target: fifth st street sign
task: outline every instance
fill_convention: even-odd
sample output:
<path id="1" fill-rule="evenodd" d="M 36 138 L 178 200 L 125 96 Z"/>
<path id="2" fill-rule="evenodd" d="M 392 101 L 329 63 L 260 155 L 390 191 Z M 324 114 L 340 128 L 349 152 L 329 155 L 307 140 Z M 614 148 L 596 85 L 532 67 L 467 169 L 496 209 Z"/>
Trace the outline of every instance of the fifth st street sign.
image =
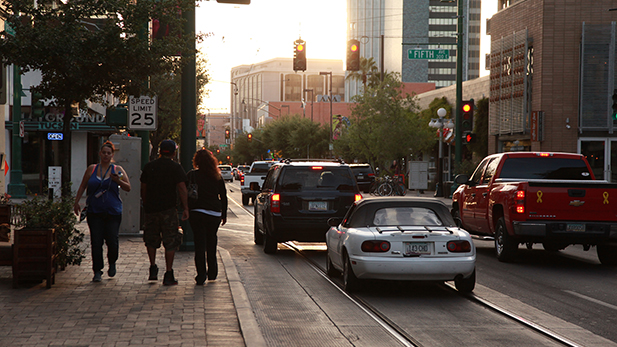
<path id="1" fill-rule="evenodd" d="M 449 59 L 449 50 L 445 49 L 408 49 L 408 59 L 426 59 L 424 60 L 433 59 Z"/>

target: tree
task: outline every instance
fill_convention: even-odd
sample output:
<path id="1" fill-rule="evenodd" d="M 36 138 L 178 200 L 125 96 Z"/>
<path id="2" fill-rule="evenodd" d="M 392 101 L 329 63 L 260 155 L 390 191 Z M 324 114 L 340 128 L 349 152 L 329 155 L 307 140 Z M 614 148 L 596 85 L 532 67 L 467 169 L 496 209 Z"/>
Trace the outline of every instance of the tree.
<path id="1" fill-rule="evenodd" d="M 273 122 L 269 123 L 264 127 L 263 134 L 263 142 L 270 146 L 268 149 L 275 151 L 285 158 L 306 158 L 308 149 L 310 155 L 316 158 L 323 158 L 327 154 L 329 131 L 328 126 L 313 122 L 297 114 L 292 116 L 286 116 Z"/>
<path id="2" fill-rule="evenodd" d="M 381 80 L 381 74 L 373 58 L 360 57 L 360 70 L 351 72 L 347 75 L 346 79 L 358 81 L 362 82 L 365 89 L 366 89 L 367 85 L 373 87 L 380 84 Z"/>
<path id="3" fill-rule="evenodd" d="M 149 138 L 151 145 L 150 160 L 157 158 L 158 148 L 158 144 L 165 139 L 171 139 L 179 143 L 181 126 L 181 75 L 174 73 L 167 73 L 162 75 L 154 76 L 150 77 L 151 88 L 158 97 L 158 126 L 156 131 L 150 132 Z M 207 96 L 206 86 L 210 79 L 206 67 L 206 61 L 198 52 L 196 66 L 196 78 L 197 84 L 196 89 L 198 105 L 202 105 L 202 98 Z M 201 117 L 199 114 L 195 117 Z"/>
<path id="4" fill-rule="evenodd" d="M 189 57 L 194 57 L 194 51 L 188 51 L 188 42 L 195 39 L 194 33 L 182 34 L 183 20 L 178 14 L 194 6 L 194 1 L 182 0 L 108 0 L 92 1 L 86 0 L 66 1 L 44 0 L 3 0 L 0 12 L 0 18 L 14 30 L 15 34 L 10 36 L 5 30 L 0 36 L 0 56 L 4 64 L 14 64 L 21 67 L 23 73 L 36 69 L 42 73 L 42 83 L 30 89 L 64 110 L 62 183 L 70 182 L 70 146 L 71 140 L 70 123 L 73 119 L 75 105 L 81 105 L 87 100 L 105 104 L 109 95 L 125 100 L 128 95 L 139 95 L 151 93 L 147 85 L 148 76 L 179 72 L 185 60 L 174 57 L 179 53 Z M 152 18 L 158 19 L 158 23 L 168 23 L 169 35 L 150 41 L 145 29 Z"/>
<path id="5" fill-rule="evenodd" d="M 431 138 L 432 134 L 423 123 L 422 118 L 417 116 L 417 107 L 411 95 L 403 92 L 399 73 L 390 73 L 384 76 L 384 81 L 374 86 L 368 84 L 363 93 L 355 96 L 352 100 L 356 103 L 352 110 L 350 125 L 342 135 L 340 140 L 334 142 L 335 152 L 340 155 L 344 153 L 349 161 L 358 158 L 365 159 L 376 167 L 380 163 L 390 162 L 395 159 L 405 157 L 411 152 L 422 152 L 432 145 Z"/>

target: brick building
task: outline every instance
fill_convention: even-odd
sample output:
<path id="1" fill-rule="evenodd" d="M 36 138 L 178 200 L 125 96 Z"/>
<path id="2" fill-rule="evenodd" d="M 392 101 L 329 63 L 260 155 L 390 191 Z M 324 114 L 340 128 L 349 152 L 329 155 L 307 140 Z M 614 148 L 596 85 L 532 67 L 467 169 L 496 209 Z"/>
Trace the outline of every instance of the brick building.
<path id="1" fill-rule="evenodd" d="M 487 30 L 491 38 L 490 73 L 489 149 L 490 153 L 520 150 L 577 152 L 586 155 L 593 168 L 596 178 L 617 181 L 617 164 L 617 120 L 613 119 L 612 96 L 617 87 L 616 60 L 616 31 L 617 12 L 607 11 L 617 7 L 617 0 L 597 0 L 592 3 L 584 0 L 565 1 L 561 0 L 499 0 L 499 11 L 488 21 Z"/>

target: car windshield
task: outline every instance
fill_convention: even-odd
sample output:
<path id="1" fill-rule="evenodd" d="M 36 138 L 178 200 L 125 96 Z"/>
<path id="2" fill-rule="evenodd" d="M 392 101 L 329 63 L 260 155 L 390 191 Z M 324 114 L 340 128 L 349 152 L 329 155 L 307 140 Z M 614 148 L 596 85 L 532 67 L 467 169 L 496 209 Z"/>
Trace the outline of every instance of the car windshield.
<path id="1" fill-rule="evenodd" d="M 350 191 L 354 189 L 355 183 L 348 168 L 334 168 L 324 167 L 319 169 L 315 169 L 310 167 L 289 167 L 285 170 L 281 183 L 282 190 L 287 191 L 297 191 L 307 189 L 327 189 L 331 190 L 335 189 L 341 191 Z"/>
<path id="2" fill-rule="evenodd" d="M 220 170 L 223 171 L 231 171 L 231 168 L 229 167 L 220 167 Z"/>
<path id="3" fill-rule="evenodd" d="M 376 210 L 373 220 L 373 225 L 378 226 L 443 226 L 442 222 L 432 209 L 420 207 L 389 207 Z"/>
<path id="4" fill-rule="evenodd" d="M 541 157 L 540 157 L 527 157 L 523 158 L 509 158 L 505 161 L 502 169 L 499 178 L 530 179 L 551 179 L 574 180 L 591 180 L 591 176 L 587 167 L 584 161 L 579 159 Z"/>

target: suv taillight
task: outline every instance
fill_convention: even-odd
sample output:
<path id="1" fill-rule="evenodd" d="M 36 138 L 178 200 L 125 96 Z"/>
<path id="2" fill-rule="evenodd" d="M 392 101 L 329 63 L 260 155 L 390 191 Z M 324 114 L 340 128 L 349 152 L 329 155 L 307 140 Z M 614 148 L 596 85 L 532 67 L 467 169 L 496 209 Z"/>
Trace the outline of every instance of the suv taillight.
<path id="1" fill-rule="evenodd" d="M 278 194 L 272 194 L 270 198 L 271 210 L 272 213 L 280 213 L 280 194 L 276 193 Z"/>
<path id="2" fill-rule="evenodd" d="M 358 201 L 362 199 L 363 198 L 361 194 L 355 194 L 355 200 L 353 201 Z"/>
<path id="3" fill-rule="evenodd" d="M 515 212 L 520 214 L 525 213 L 525 192 L 524 190 L 520 190 L 515 192 Z"/>

